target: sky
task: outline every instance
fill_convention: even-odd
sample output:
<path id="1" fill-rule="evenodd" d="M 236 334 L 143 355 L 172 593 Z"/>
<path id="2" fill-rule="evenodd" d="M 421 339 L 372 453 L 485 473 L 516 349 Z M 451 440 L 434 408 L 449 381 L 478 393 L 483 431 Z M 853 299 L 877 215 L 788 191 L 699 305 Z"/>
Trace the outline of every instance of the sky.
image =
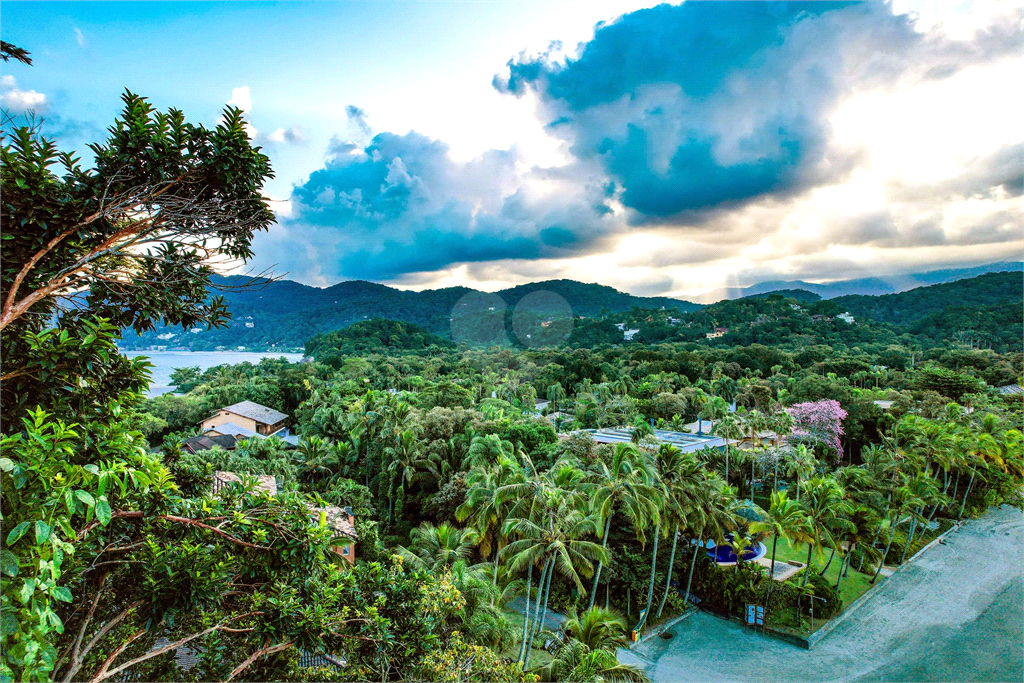
<path id="1" fill-rule="evenodd" d="M 461 285 L 492 291 L 524 282 L 565 278 L 608 285 L 636 294 L 693 297 L 720 288 L 786 278 L 822 282 L 1022 259 L 1024 246 L 1024 6 L 1019 2 L 686 2 L 678 5 L 594 0 L 583 2 L 2 3 L 0 36 L 32 53 L 35 65 L 0 65 L 0 105 L 10 112 L 35 111 L 62 147 L 85 151 L 117 116 L 125 88 L 163 108 L 179 107 L 193 123 L 215 126 L 228 103 L 245 111 L 251 136 L 271 160 L 277 176 L 264 187 L 279 222 L 255 238 L 253 267 L 319 287 L 358 278 L 414 289 Z"/>

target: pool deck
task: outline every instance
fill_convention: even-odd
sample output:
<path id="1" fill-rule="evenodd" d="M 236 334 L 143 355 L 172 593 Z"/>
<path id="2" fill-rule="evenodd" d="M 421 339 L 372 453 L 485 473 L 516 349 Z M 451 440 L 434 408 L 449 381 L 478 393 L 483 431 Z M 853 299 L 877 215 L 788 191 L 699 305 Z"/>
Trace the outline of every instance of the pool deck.
<path id="1" fill-rule="evenodd" d="M 968 523 L 884 582 L 858 610 L 843 621 L 814 650 L 803 650 L 751 631 L 740 624 L 699 612 L 671 628 L 672 639 L 655 638 L 620 653 L 620 661 L 642 666 L 655 683 L 674 681 L 930 681 L 1024 681 L 1024 514 L 1006 506 Z"/>

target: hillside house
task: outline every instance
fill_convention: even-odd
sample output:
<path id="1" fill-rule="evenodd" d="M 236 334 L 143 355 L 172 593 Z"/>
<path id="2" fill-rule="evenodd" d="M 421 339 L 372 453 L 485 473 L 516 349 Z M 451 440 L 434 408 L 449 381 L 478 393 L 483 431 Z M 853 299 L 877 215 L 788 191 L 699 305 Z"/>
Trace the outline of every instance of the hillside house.
<path id="1" fill-rule="evenodd" d="M 285 429 L 285 424 L 288 419 L 288 415 L 251 401 L 243 401 L 220 409 L 214 414 L 201 422 L 201 429 L 204 433 L 226 425 L 232 425 L 243 429 L 250 433 L 265 436 L 273 435 Z M 231 433 L 219 430 L 222 433 Z"/>
<path id="2" fill-rule="evenodd" d="M 723 327 L 716 327 L 713 332 L 706 333 L 706 339 L 714 339 L 722 337 L 729 332 L 729 328 Z"/>

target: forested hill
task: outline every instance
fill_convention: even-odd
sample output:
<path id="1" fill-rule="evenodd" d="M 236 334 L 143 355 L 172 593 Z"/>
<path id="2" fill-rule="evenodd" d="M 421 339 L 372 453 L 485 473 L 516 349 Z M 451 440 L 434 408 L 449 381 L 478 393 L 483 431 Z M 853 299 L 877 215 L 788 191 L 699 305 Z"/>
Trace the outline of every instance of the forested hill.
<path id="1" fill-rule="evenodd" d="M 179 328 L 162 327 L 140 335 L 126 329 L 122 344 L 126 348 L 147 348 L 151 346 L 183 347 L 195 350 L 234 349 L 240 347 L 252 349 L 299 349 L 313 335 L 343 328 L 362 320 L 384 318 L 417 324 L 434 334 L 449 336 L 451 312 L 460 299 L 476 290 L 460 287 L 415 292 L 364 281 L 349 281 L 325 288 L 310 287 L 293 281 L 253 282 L 250 277 L 215 277 L 215 284 L 229 288 L 221 292 L 233 317 L 227 328 L 216 330 L 194 329 L 186 332 Z M 621 292 L 610 287 L 567 280 L 555 280 L 527 284 L 496 292 L 510 309 L 525 296 L 536 291 L 551 291 L 563 297 L 576 315 L 595 316 L 603 311 L 616 312 L 637 308 L 675 309 L 682 313 L 698 309 L 700 305 L 664 297 L 640 297 Z"/>
<path id="2" fill-rule="evenodd" d="M 961 308 L 974 309 L 999 305 L 1009 301 L 1020 301 L 1024 290 L 1024 276 L 1019 272 L 1002 272 L 982 275 L 978 277 L 909 290 L 901 293 L 878 296 L 852 295 L 831 299 L 834 303 L 856 316 L 868 317 L 876 321 L 903 325 L 917 321 L 948 308 Z"/>

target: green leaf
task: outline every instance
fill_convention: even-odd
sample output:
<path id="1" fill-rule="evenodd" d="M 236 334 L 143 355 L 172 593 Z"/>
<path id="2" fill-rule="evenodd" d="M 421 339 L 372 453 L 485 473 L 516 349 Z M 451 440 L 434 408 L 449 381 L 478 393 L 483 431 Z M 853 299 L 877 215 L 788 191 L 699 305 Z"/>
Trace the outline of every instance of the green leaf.
<path id="1" fill-rule="evenodd" d="M 4 457 L 0 457 L 0 471 L 8 472 L 14 469 L 14 463 L 11 459 Z"/>
<path id="2" fill-rule="evenodd" d="M 0 549 L 0 571 L 4 575 L 11 577 L 16 577 L 19 569 L 18 558 L 14 553 L 6 549 Z"/>
<path id="3" fill-rule="evenodd" d="M 82 490 L 75 491 L 75 495 L 81 502 L 90 507 L 95 506 L 95 500 L 93 496 L 89 492 Z"/>
<path id="4" fill-rule="evenodd" d="M 18 592 L 18 598 L 23 604 L 27 604 L 31 598 L 35 590 L 36 584 L 37 582 L 35 578 L 31 578 L 25 580 Z"/>
<path id="5" fill-rule="evenodd" d="M 105 526 L 110 522 L 111 516 L 111 509 L 109 503 L 105 498 L 102 498 L 96 502 L 95 510 L 97 518 L 101 523 L 101 524 Z"/>
<path id="6" fill-rule="evenodd" d="M 67 587 L 61 586 L 57 586 L 52 589 L 51 594 L 53 598 L 60 601 L 69 603 L 73 600 L 71 591 Z"/>
<path id="7" fill-rule="evenodd" d="M 27 533 L 30 527 L 29 522 L 21 522 L 10 531 L 7 537 L 7 542 L 9 546 L 14 543 Z"/>
<path id="8" fill-rule="evenodd" d="M 16 633 L 19 629 L 19 624 L 14 610 L 5 610 L 0 615 L 0 633 L 6 636 Z"/>
<path id="9" fill-rule="evenodd" d="M 40 545 L 46 542 L 49 538 L 51 534 L 51 527 L 45 522 L 39 519 L 35 524 L 35 534 L 36 544 Z"/>
<path id="10" fill-rule="evenodd" d="M 99 475 L 100 471 L 97 465 L 93 464 L 86 464 L 83 469 L 95 475 Z"/>

